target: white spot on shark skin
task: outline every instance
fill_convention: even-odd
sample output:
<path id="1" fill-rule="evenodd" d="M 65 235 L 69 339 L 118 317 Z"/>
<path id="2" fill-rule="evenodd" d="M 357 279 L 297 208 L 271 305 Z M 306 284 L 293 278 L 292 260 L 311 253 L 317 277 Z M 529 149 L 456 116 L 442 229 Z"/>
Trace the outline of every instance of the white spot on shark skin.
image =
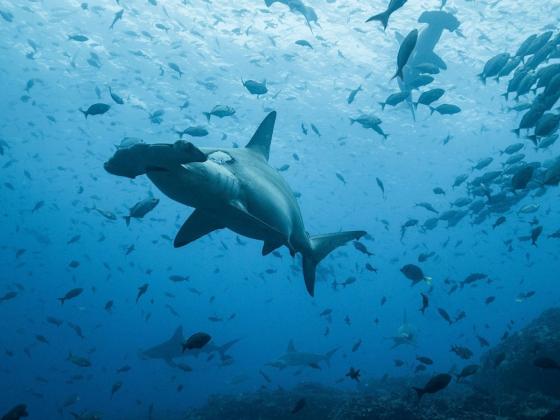
<path id="1" fill-rule="evenodd" d="M 216 163 L 221 164 L 228 163 L 233 161 L 233 157 L 227 153 L 222 151 L 217 151 L 208 155 L 208 160 L 210 160 Z"/>

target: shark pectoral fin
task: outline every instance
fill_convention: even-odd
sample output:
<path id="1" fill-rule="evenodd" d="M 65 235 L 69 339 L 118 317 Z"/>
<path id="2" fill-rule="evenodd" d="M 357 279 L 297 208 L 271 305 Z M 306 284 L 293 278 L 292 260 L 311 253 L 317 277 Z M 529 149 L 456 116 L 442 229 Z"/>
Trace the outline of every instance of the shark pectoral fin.
<path id="1" fill-rule="evenodd" d="M 270 146 L 273 132 L 276 118 L 276 112 L 272 110 L 265 118 L 261 123 L 246 147 L 248 149 L 263 157 L 267 162 L 269 158 Z"/>
<path id="2" fill-rule="evenodd" d="M 181 227 L 174 240 L 174 247 L 177 248 L 184 246 L 204 236 L 213 231 L 224 227 L 212 213 L 202 210 L 196 209 L 189 217 Z"/>
<path id="3" fill-rule="evenodd" d="M 280 242 L 270 241 L 266 241 L 268 242 L 264 242 L 262 250 L 262 255 L 265 256 L 269 254 L 283 245 L 284 244 Z"/>

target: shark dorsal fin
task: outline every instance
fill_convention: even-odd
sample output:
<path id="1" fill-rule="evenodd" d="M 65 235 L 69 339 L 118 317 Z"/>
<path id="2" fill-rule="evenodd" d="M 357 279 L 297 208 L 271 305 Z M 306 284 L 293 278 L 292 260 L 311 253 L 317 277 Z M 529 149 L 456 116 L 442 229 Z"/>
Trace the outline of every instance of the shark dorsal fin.
<path id="1" fill-rule="evenodd" d="M 263 157 L 267 162 L 269 158 L 270 146 L 273 132 L 276 118 L 276 111 L 271 111 L 265 118 L 261 123 L 246 147 L 256 153 Z"/>
<path id="2" fill-rule="evenodd" d="M 296 352 L 296 349 L 294 345 L 293 340 L 290 340 L 288 344 L 287 351 L 287 353 L 292 353 Z"/>
<path id="3" fill-rule="evenodd" d="M 173 335 L 170 340 L 170 341 L 177 342 L 177 341 L 181 343 L 183 342 L 183 330 L 182 326 L 178 326 Z"/>

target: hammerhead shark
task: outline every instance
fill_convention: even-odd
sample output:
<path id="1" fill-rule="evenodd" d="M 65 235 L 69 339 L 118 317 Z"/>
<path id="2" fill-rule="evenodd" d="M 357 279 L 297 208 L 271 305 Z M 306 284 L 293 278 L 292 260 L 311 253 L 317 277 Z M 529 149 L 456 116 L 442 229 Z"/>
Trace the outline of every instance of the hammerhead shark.
<path id="1" fill-rule="evenodd" d="M 325 354 L 320 354 L 297 351 L 292 340 L 290 340 L 285 354 L 274 361 L 267 363 L 267 366 L 283 369 L 287 367 L 312 367 L 317 368 L 320 362 L 324 362 L 330 367 L 330 359 L 339 348 L 332 349 Z"/>
<path id="2" fill-rule="evenodd" d="M 413 51 L 404 69 L 404 80 L 399 80 L 400 91 L 410 91 L 410 85 L 420 75 L 415 66 L 428 63 L 432 64 L 442 70 L 446 70 L 447 66 L 443 59 L 433 51 L 443 35 L 444 30 L 455 33 L 459 36 L 464 36 L 459 28 L 460 23 L 453 14 L 440 10 L 438 11 L 426 11 L 422 13 L 418 20 L 419 23 L 423 23 L 427 25 L 419 32 L 417 41 Z M 413 117 L 415 116 L 410 95 L 407 101 L 411 110 Z M 396 36 L 400 44 L 404 38 L 401 36 Z"/>
<path id="3" fill-rule="evenodd" d="M 137 143 L 117 150 L 111 159 L 105 163 L 105 169 L 112 174 L 132 178 L 145 174 L 168 197 L 195 210 L 181 227 L 174 240 L 174 247 L 182 247 L 218 229 L 227 228 L 243 236 L 263 241 L 262 255 L 266 255 L 285 245 L 293 257 L 297 253 L 302 254 L 304 279 L 308 293 L 313 297 L 316 277 L 316 268 L 320 261 L 336 248 L 365 235 L 365 231 L 347 231 L 311 236 L 306 231 L 298 203 L 292 191 L 279 172 L 268 164 L 271 141 L 277 113 L 273 111 L 266 116 L 245 148 L 198 148 L 187 141 L 178 141 L 173 144 L 153 144 Z"/>
<path id="4" fill-rule="evenodd" d="M 188 356 L 193 356 L 197 357 L 200 353 L 204 353 L 209 354 L 214 353 L 218 353 L 222 360 L 225 360 L 226 354 L 239 340 L 239 339 L 232 340 L 220 346 L 215 345 L 212 341 L 207 344 L 203 347 L 199 349 L 194 349 L 183 351 L 182 345 L 185 340 L 182 326 L 178 326 L 171 337 L 161 343 L 139 353 L 140 357 L 143 359 L 157 359 L 165 361 L 169 366 L 176 367 L 175 359 Z"/>
<path id="5" fill-rule="evenodd" d="M 304 4 L 302 0 L 265 0 L 266 7 L 271 7 L 272 4 L 277 3 L 282 3 L 289 7 L 291 12 L 296 14 L 300 14 L 304 17 L 309 28 L 313 32 L 310 22 L 313 22 L 319 26 L 317 14 L 313 8 Z"/>

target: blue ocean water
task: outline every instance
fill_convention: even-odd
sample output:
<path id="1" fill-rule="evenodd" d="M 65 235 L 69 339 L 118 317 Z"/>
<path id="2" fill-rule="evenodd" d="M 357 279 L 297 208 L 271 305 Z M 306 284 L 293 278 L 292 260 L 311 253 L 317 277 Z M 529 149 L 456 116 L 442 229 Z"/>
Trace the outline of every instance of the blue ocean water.
<path id="1" fill-rule="evenodd" d="M 365 21 L 388 7 L 386 0 L 363 3 L 342 0 L 226 1 L 149 0 L 81 2 L 57 1 L 0 1 L 2 119 L 0 123 L 0 328 L 0 416 L 22 403 L 32 419 L 80 418 L 180 418 L 188 409 L 205 406 L 209 395 L 253 393 L 261 389 L 291 389 L 300 383 L 317 383 L 345 391 L 364 390 L 370 379 L 403 378 L 420 387 L 434 374 L 459 371 L 467 364 L 478 364 L 487 349 L 499 344 L 547 309 L 558 305 L 558 267 L 560 159 L 555 141 L 560 91 L 559 2 L 463 1 L 389 2 L 394 9 L 385 30 L 380 20 Z M 201 226 L 201 238 L 177 249 L 172 242 L 193 209 L 169 197 L 175 194 L 197 203 L 218 229 Z M 212 340 L 200 349 L 148 349 L 175 336 L 180 344 L 197 331 L 209 334 Z M 256 140 L 267 150 L 267 134 L 272 134 L 268 173 L 265 153 L 244 148 L 264 119 L 276 115 L 275 124 Z M 323 239 L 330 253 L 324 256 L 309 237 L 346 231 L 364 231 L 335 244 Z M 301 262 L 304 258 L 318 264 L 313 298 L 305 284 Z M 191 142 L 207 161 L 192 163 L 183 151 Z M 183 169 L 211 167 L 222 173 L 200 172 L 186 184 Z M 413 104 L 433 88 L 445 91 L 435 102 Z M 134 179 L 114 173 L 131 166 L 139 171 Z M 150 154 L 159 143 L 175 144 L 176 149 Z M 262 257 L 263 234 L 276 250 Z M 124 158 L 111 170 L 104 164 L 120 153 Z M 467 348 L 473 355 L 461 358 L 451 347 Z M 346 375 L 351 367 L 360 370 L 359 382 Z M 397 104 L 378 105 L 395 93 Z M 259 232 L 248 239 L 240 227 Z M 417 356 L 429 357 L 434 364 L 419 363 Z M 405 73 L 392 79 L 400 66 Z M 429 306 L 422 312 L 423 295 Z M 495 79 L 509 65 L 510 72 Z"/>

